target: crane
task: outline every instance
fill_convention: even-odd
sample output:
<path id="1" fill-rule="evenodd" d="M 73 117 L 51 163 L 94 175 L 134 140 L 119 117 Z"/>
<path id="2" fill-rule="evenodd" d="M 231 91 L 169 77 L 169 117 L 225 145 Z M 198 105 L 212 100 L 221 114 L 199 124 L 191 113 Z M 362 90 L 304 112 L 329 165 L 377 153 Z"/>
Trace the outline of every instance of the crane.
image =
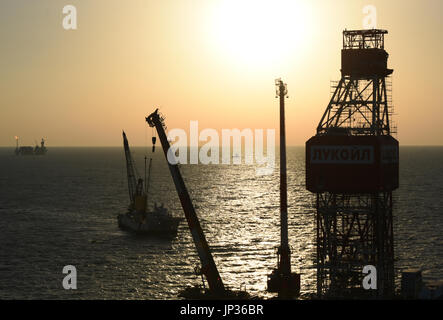
<path id="1" fill-rule="evenodd" d="M 137 185 L 137 180 L 138 176 L 136 173 L 136 171 L 132 157 L 129 147 L 129 144 L 125 133 L 124 131 L 122 132 L 124 143 L 124 147 L 126 163 L 128 182 L 128 188 L 131 206 L 134 206 L 135 202 L 135 197 Z"/>
<path id="2" fill-rule="evenodd" d="M 157 108 L 153 113 L 146 117 L 146 121 L 150 127 L 155 127 L 157 131 L 168 165 L 176 189 L 196 248 L 201 264 L 200 273 L 205 276 L 209 287 L 208 293 L 210 293 L 212 297 L 226 297 L 230 291 L 226 289 L 221 278 L 213 258 L 192 202 L 179 169 L 178 164 L 171 164 L 168 160 L 168 152 L 170 152 L 170 145 L 165 130 L 164 118 L 159 113 Z"/>

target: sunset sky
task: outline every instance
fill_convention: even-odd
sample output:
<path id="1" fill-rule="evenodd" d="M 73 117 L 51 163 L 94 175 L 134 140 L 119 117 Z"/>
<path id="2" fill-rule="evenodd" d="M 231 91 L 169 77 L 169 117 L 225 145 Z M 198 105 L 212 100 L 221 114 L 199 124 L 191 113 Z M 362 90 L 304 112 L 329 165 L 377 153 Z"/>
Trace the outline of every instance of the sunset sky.
<path id="1" fill-rule="evenodd" d="M 288 84 L 289 96 L 286 109 L 287 145 L 302 145 L 312 135 L 330 99 L 330 81 L 340 78 L 340 53 L 343 29 L 362 29 L 363 7 L 371 3 L 377 10 L 377 27 L 388 30 L 385 48 L 390 55 L 388 63 L 394 70 L 392 78 L 396 122 L 400 145 L 443 145 L 443 87 L 442 0 L 400 1 L 372 0 L 368 1 L 352 0 L 315 1 L 301 0 L 126 0 L 1 0 L 0 5 L 0 70 L 0 146 L 15 146 L 14 136 L 19 136 L 22 145 L 33 145 L 35 140 L 46 137 L 48 146 L 121 146 L 121 129 L 125 130 L 132 145 L 144 145 L 152 133 L 143 119 L 158 106 L 165 115 L 168 128 L 188 129 L 190 120 L 198 120 L 200 130 L 207 128 L 221 129 L 240 128 L 263 129 L 278 128 L 278 101 L 275 97 L 274 79 L 280 77 Z M 77 8 L 78 30 L 64 30 L 62 8 L 70 4 Z"/>

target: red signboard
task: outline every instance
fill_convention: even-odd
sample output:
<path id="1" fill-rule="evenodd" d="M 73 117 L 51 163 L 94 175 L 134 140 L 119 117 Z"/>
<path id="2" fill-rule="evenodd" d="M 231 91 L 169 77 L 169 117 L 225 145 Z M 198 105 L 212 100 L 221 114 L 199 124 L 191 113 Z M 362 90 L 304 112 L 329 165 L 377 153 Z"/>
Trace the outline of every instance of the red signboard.
<path id="1" fill-rule="evenodd" d="M 312 192 L 334 192 L 353 193 L 387 191 L 391 191 L 398 188 L 398 174 L 399 164 L 398 141 L 390 136 L 357 136 L 335 135 L 319 135 L 313 137 L 306 142 L 306 188 Z"/>

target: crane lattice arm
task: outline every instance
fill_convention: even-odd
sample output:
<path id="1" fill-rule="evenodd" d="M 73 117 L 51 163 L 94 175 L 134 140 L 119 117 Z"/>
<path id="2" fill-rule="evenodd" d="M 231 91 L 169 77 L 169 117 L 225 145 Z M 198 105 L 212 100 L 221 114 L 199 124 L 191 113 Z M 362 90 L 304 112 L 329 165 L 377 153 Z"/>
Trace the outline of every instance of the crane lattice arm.
<path id="1" fill-rule="evenodd" d="M 186 218 L 195 245 L 202 265 L 201 271 L 205 276 L 211 291 L 219 293 L 225 291 L 224 286 L 214 261 L 199 221 L 183 179 L 177 164 L 171 164 L 168 160 L 168 153 L 171 148 L 164 129 L 164 119 L 159 115 L 158 109 L 146 118 L 147 123 L 152 127 L 156 128 L 168 165 L 171 174 Z"/>
<path id="2" fill-rule="evenodd" d="M 131 205 L 134 205 L 135 201 L 135 194 L 137 183 L 137 179 L 129 146 L 127 138 L 125 132 L 123 131 L 124 148 L 125 154 L 127 171 L 128 183 L 128 188 L 130 199 Z"/>

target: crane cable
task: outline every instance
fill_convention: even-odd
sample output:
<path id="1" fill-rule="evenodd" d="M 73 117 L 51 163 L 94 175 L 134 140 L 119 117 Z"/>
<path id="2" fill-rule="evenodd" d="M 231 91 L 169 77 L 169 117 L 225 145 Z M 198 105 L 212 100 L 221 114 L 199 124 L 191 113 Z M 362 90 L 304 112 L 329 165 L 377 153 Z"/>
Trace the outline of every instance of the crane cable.
<path id="1" fill-rule="evenodd" d="M 155 151 L 156 135 L 153 127 L 151 128 L 152 132 L 152 153 L 156 152 Z"/>

